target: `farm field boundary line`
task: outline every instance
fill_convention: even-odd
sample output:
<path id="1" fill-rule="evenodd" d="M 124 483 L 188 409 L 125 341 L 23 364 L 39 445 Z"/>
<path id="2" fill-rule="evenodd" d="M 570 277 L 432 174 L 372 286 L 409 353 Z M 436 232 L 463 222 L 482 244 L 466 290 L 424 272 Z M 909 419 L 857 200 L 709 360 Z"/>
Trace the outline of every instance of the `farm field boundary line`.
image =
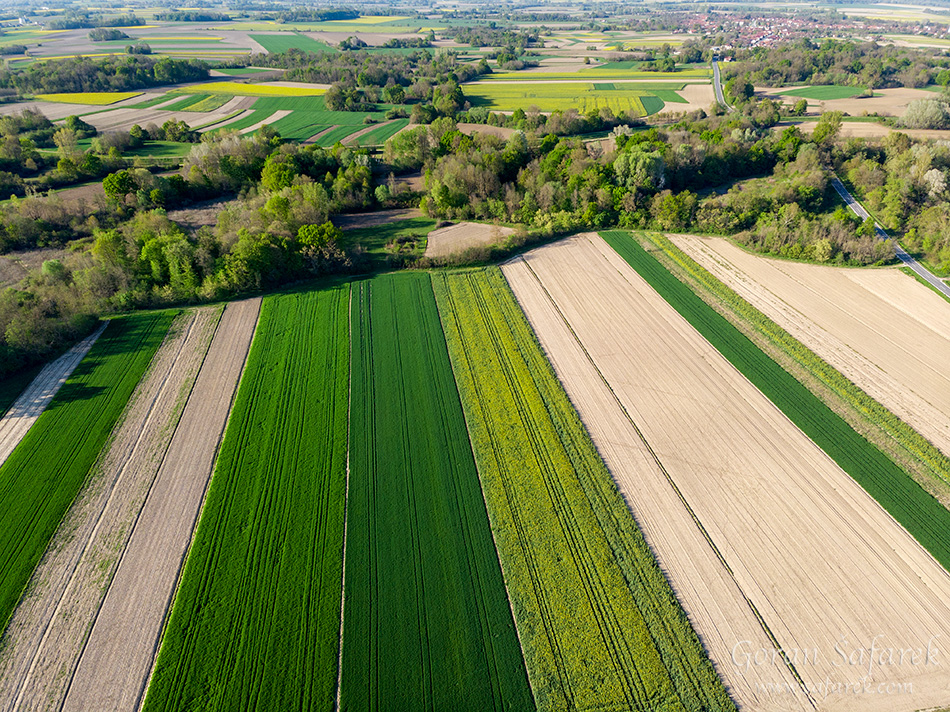
<path id="1" fill-rule="evenodd" d="M 85 356 L 108 325 L 106 320 L 93 333 L 71 348 L 56 360 L 46 365 L 0 419 L 0 467 L 48 405 L 79 363 Z"/>
<path id="2" fill-rule="evenodd" d="M 723 316 L 710 307 L 652 256 L 628 232 L 608 231 L 601 234 L 611 247 L 629 264 L 705 338 L 799 428 L 857 482 L 945 568 L 950 567 L 950 512 L 906 473 L 766 354 Z"/>
<path id="3" fill-rule="evenodd" d="M 925 483 L 946 495 L 947 485 L 950 481 L 950 459 L 915 430 L 810 349 L 703 267 L 664 235 L 649 233 L 645 236 L 656 246 L 675 269 L 679 270 L 699 294 L 707 294 L 742 323 L 747 324 L 778 352 L 797 364 L 836 398 L 840 398 L 846 405 L 874 427 L 880 429 L 889 438 L 889 444 L 926 468 L 924 472 L 916 475 Z"/>
<path id="4" fill-rule="evenodd" d="M 734 709 L 634 520 L 553 371 L 500 270 L 494 269 L 432 275 L 483 488 L 539 709 L 585 708 L 630 709 Z M 567 610 L 559 602 L 565 598 L 574 602 Z"/>
<path id="5" fill-rule="evenodd" d="M 429 273 L 416 272 L 376 277 L 353 284 L 353 393 L 350 495 L 347 504 L 347 577 L 340 709 L 440 709 L 469 710 L 534 709 L 534 705 L 494 543 Z"/>
<path id="6" fill-rule="evenodd" d="M 8 649 L 0 673 L 0 698 L 13 707 L 0 706 L 2 710 L 23 709 L 45 704 L 58 706 L 62 701 L 69 675 L 80 657 L 86 635 L 94 621 L 123 550 L 149 492 L 207 349 L 221 311 L 213 307 L 187 311 L 176 318 L 127 406 L 88 481 L 68 513 L 33 576 L 29 590 L 11 619 Z"/>
<path id="7" fill-rule="evenodd" d="M 234 393 L 246 359 L 257 318 L 260 299 L 227 304 L 153 484 L 91 630 L 69 686 L 62 710 L 124 710 L 139 706 L 159 642 L 159 636 L 189 547 Z"/>
<path id="8" fill-rule="evenodd" d="M 199 707 L 204 710 L 330 708 L 333 702 L 338 642 L 345 454 L 346 379 L 339 377 L 348 364 L 346 316 L 348 286 L 266 297 L 199 522 L 167 624 L 144 703 L 144 710 L 167 710 Z"/>
<path id="9" fill-rule="evenodd" d="M 81 488 L 135 388 L 168 330 L 175 312 L 170 311 L 112 319 L 112 323 L 76 368 L 49 405 L 0 468 L 0 553 L 0 624 L 6 630 L 12 611 L 62 519 Z"/>

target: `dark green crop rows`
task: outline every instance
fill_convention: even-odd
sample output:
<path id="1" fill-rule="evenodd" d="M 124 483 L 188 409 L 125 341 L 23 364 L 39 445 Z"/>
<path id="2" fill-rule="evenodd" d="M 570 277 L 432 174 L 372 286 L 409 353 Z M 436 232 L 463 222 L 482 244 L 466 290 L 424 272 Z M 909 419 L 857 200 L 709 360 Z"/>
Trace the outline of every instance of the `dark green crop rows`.
<path id="1" fill-rule="evenodd" d="M 341 603 L 349 364 L 348 317 L 348 287 L 266 298 L 257 330 L 145 704 L 145 710 L 331 710 L 335 701 Z"/>
<path id="2" fill-rule="evenodd" d="M 350 470 L 347 515 L 346 587 L 343 639 L 341 709 L 356 712 L 378 710 L 528 711 L 534 706 L 494 544 L 429 275 L 416 273 L 377 278 L 354 285 L 352 315 L 352 385 Z"/>
<path id="3" fill-rule="evenodd" d="M 642 248 L 632 236 L 622 230 L 601 233 L 605 240 L 669 303 L 765 395 L 901 524 L 945 567 L 950 567 L 950 512 L 883 453 L 860 435 L 797 380 L 763 352 L 733 325 L 704 302 Z"/>
<path id="4" fill-rule="evenodd" d="M 4 628 L 33 571 L 50 542 L 59 524 L 86 480 L 95 461 L 174 318 L 176 312 L 164 312 L 115 318 L 0 469 L 0 625 Z"/>

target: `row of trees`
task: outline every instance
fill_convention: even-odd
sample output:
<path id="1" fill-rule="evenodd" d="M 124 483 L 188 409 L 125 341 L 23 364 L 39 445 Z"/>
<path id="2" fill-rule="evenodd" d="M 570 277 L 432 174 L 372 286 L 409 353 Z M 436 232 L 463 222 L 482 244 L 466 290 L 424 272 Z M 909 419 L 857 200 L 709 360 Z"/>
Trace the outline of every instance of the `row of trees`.
<path id="1" fill-rule="evenodd" d="M 164 57 L 157 59 L 145 56 L 115 56 L 96 59 L 90 58 L 75 58 L 38 62 L 21 69 L 0 68 L 0 87 L 14 89 L 21 93 L 59 93 L 82 92 L 125 91 L 161 85 L 206 80 L 210 75 L 209 65 L 199 60 L 181 60 Z"/>
<path id="2" fill-rule="evenodd" d="M 743 85 L 774 86 L 801 83 L 826 85 L 835 84 L 873 88 L 900 87 L 921 87 L 932 83 L 947 84 L 950 80 L 950 58 L 931 50 L 882 45 L 871 42 L 828 40 L 817 43 L 806 38 L 793 43 L 772 47 L 758 47 L 736 53 L 736 61 L 723 66 L 724 79 L 739 78 Z"/>

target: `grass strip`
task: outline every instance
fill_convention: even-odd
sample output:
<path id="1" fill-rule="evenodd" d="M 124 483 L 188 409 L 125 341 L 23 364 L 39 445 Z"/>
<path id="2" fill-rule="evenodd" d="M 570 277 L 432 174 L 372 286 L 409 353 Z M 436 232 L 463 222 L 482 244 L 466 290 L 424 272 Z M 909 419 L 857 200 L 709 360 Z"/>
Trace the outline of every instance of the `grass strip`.
<path id="1" fill-rule="evenodd" d="M 534 705 L 491 531 L 429 275 L 420 272 L 382 276 L 353 285 L 350 477 L 348 491 L 345 599 L 340 710 L 473 710 L 533 710 Z"/>
<path id="2" fill-rule="evenodd" d="M 176 311 L 115 317 L 0 469 L 0 623 L 4 629 L 33 571 L 53 537 L 63 517 L 87 479 L 91 469 L 133 392 L 168 330 Z"/>
<path id="3" fill-rule="evenodd" d="M 432 275 L 478 467 L 538 709 L 731 710 L 735 709 L 608 471 L 562 387 L 498 267 L 482 270 Z"/>
<path id="4" fill-rule="evenodd" d="M 144 704 L 144 710 L 331 710 L 335 699 L 339 637 L 347 434 L 348 316 L 348 286 L 266 298 L 205 503 Z"/>
<path id="5" fill-rule="evenodd" d="M 643 248 L 632 235 L 622 230 L 600 233 L 607 243 L 728 360 L 903 526 L 946 568 L 950 565 L 950 512 L 907 473 L 836 414 L 805 386 L 774 361 L 724 317 L 706 303 Z M 853 397 L 855 406 L 885 420 L 888 412 L 882 406 L 864 402 L 832 373 L 832 369 L 812 355 L 802 354 L 802 358 L 812 365 L 816 374 L 823 373 L 831 387 L 839 386 L 845 398 Z M 906 447 L 920 449 L 922 455 L 927 455 L 926 441 L 914 442 L 912 430 L 907 436 Z M 659 245 L 668 238 L 655 237 Z"/>

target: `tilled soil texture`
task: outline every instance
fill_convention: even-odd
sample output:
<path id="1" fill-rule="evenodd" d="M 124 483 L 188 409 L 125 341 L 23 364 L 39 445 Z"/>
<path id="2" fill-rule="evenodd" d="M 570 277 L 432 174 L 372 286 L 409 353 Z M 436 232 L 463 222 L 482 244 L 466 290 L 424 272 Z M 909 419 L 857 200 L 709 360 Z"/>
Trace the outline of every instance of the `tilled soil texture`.
<path id="1" fill-rule="evenodd" d="M 220 316 L 220 309 L 207 308 L 188 312 L 177 318 L 133 395 L 86 488 L 80 494 L 34 574 L 26 596 L 15 611 L 5 639 L 6 652 L 0 672 L 0 698 L 3 710 L 37 709 L 61 703 L 87 637 L 134 524 L 147 497 L 207 350 Z"/>
<path id="2" fill-rule="evenodd" d="M 74 346 L 60 357 L 43 368 L 30 385 L 12 405 L 0 420 L 0 466 L 4 462 L 46 407 L 107 326 L 108 322 L 103 322 L 95 332 Z"/>
<path id="3" fill-rule="evenodd" d="M 946 703 L 950 667 L 934 649 L 950 637 L 950 576 L 902 527 L 718 352 L 597 235 L 587 235 L 542 247 L 503 267 L 505 273 L 559 375 L 731 693 L 741 708 L 752 710 L 916 710 Z"/>
<path id="4" fill-rule="evenodd" d="M 225 310 L 163 460 L 118 565 L 67 691 L 62 710 L 134 710 L 140 704 L 160 641 L 160 635 L 197 520 L 237 386 L 255 330 L 260 307 L 260 298 L 231 303 Z"/>
<path id="5" fill-rule="evenodd" d="M 769 259 L 753 255 L 723 239 L 674 236 L 674 243 L 710 272 L 933 443 L 945 454 L 950 456 L 950 376 L 945 365 L 950 349 L 950 307 L 937 293 L 897 270 L 840 268 Z"/>

